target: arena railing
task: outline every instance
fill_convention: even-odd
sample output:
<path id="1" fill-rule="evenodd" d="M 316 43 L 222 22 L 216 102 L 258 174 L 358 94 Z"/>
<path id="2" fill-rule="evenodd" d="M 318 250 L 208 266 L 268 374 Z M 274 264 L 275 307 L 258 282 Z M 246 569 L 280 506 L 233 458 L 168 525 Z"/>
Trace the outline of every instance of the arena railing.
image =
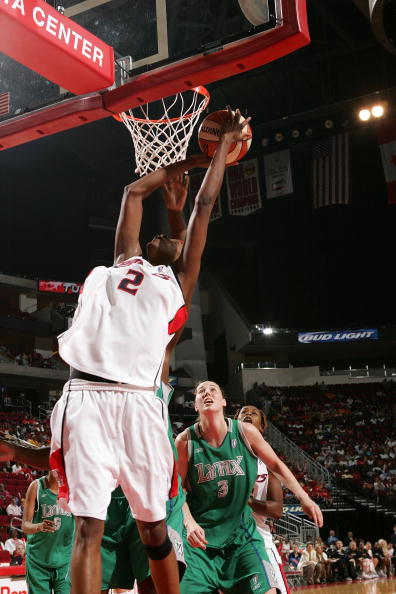
<path id="1" fill-rule="evenodd" d="M 307 473 L 307 474 L 318 482 L 328 484 L 332 483 L 330 473 L 326 468 L 316 461 L 299 447 L 278 429 L 269 421 L 268 424 L 266 436 L 272 447 L 285 456 L 290 464 L 299 468 Z"/>

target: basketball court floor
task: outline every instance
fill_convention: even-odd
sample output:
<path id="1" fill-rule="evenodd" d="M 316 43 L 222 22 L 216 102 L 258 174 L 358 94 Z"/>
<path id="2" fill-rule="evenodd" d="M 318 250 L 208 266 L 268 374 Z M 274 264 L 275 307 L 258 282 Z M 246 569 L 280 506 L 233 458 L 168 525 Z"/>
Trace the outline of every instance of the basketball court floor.
<path id="1" fill-rule="evenodd" d="M 292 592 L 297 592 L 300 594 L 310 594 L 322 592 L 326 594 L 396 594 L 396 578 L 389 579 L 385 578 L 382 579 L 358 582 L 333 584 L 327 584 L 310 586 L 306 586 L 293 588 Z"/>

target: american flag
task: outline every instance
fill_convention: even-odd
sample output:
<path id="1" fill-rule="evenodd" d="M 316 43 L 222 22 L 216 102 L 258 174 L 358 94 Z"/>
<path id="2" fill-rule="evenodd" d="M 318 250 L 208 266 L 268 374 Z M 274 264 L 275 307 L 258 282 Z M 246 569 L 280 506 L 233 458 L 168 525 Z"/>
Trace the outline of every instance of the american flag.
<path id="1" fill-rule="evenodd" d="M 4 115 L 9 113 L 9 93 L 7 92 L 3 92 L 5 93 L 0 93 L 0 116 Z"/>
<path id="2" fill-rule="evenodd" d="M 350 170 L 349 147 L 349 136 L 347 132 L 343 132 L 321 140 L 313 145 L 313 207 L 316 209 L 324 206 L 346 204 L 350 204 Z"/>

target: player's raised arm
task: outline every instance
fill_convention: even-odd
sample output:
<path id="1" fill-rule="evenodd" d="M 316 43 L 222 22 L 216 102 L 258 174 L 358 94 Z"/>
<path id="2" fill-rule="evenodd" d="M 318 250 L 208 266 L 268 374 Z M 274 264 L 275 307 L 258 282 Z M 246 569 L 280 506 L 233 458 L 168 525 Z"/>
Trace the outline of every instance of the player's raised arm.
<path id="1" fill-rule="evenodd" d="M 139 240 L 143 209 L 142 205 L 142 201 L 158 188 L 191 168 L 200 166 L 195 157 L 191 157 L 187 159 L 173 164 L 150 173 L 126 186 L 124 190 L 116 232 L 115 243 L 115 263 L 119 262 L 142 253 Z"/>
<path id="2" fill-rule="evenodd" d="M 298 498 L 301 506 L 307 515 L 320 527 L 323 525 L 323 517 L 320 509 L 303 489 L 287 466 L 282 462 L 269 444 L 264 439 L 260 433 L 255 427 L 248 424 L 243 424 L 243 430 L 248 440 L 253 451 L 267 466 L 269 470 L 273 472 L 276 477 Z"/>
<path id="3" fill-rule="evenodd" d="M 216 152 L 208 169 L 200 189 L 195 199 L 195 204 L 188 225 L 184 250 L 181 263 L 180 280 L 185 298 L 187 303 L 191 300 L 193 291 L 199 275 L 202 254 L 205 246 L 210 215 L 220 190 L 223 180 L 226 160 L 231 144 L 244 138 L 243 128 L 250 119 L 240 121 L 240 113 L 237 109 L 234 114 L 228 106 L 220 133 L 220 138 Z"/>

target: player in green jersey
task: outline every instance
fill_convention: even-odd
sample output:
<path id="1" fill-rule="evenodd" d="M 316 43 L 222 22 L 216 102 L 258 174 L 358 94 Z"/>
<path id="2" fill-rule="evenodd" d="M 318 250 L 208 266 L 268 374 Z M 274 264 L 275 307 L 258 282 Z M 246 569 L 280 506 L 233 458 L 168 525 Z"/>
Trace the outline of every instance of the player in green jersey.
<path id="1" fill-rule="evenodd" d="M 22 524 L 22 529 L 27 535 L 26 560 L 26 577 L 29 590 L 29 594 L 69 594 L 70 590 L 69 572 L 74 533 L 74 519 L 71 513 L 63 510 L 57 503 L 58 485 L 52 472 L 48 472 L 48 474 L 32 482 L 27 491 Z"/>
<path id="2" fill-rule="evenodd" d="M 224 418 L 225 399 L 219 386 L 210 380 L 199 384 L 196 391 L 195 408 L 199 415 L 199 421 L 177 437 L 176 444 L 179 456 L 178 465 L 180 475 L 187 490 L 187 503 L 184 507 L 184 521 L 186 529 L 186 544 L 185 549 L 187 568 L 181 584 L 181 594 L 211 594 L 220 589 L 226 594 L 262 594 L 266 592 L 275 593 L 272 573 L 262 539 L 257 532 L 248 502 L 257 475 L 257 457 L 263 460 L 271 471 L 298 497 L 305 512 L 321 527 L 323 521 L 321 511 L 303 490 L 291 472 L 265 441 L 255 426 Z"/>

